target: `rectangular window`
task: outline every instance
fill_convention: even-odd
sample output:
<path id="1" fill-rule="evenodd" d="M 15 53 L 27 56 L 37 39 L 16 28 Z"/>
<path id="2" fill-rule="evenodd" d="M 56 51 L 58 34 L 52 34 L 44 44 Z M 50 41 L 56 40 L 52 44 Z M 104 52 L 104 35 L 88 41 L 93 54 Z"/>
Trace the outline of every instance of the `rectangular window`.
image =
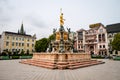
<path id="1" fill-rule="evenodd" d="M 22 38 L 22 41 L 24 41 L 24 38 Z"/>
<path id="2" fill-rule="evenodd" d="M 18 43 L 16 41 L 16 46 L 18 46 Z"/>
<path id="3" fill-rule="evenodd" d="M 34 44 L 32 44 L 32 47 L 34 47 Z"/>
<path id="4" fill-rule="evenodd" d="M 80 49 L 80 45 L 78 48 Z"/>
<path id="5" fill-rule="evenodd" d="M 100 47 L 101 48 L 102 48 L 101 44 Z"/>
<path id="6" fill-rule="evenodd" d="M 24 43 L 22 43 L 22 46 L 24 46 Z"/>
<path id="7" fill-rule="evenodd" d="M 29 37 L 28 40 L 26 41 L 29 41 Z"/>
<path id="8" fill-rule="evenodd" d="M 6 46 L 9 46 L 9 42 L 6 42 Z"/>
<path id="9" fill-rule="evenodd" d="M 13 37 L 13 41 L 14 39 L 16 37 Z"/>
<path id="10" fill-rule="evenodd" d="M 7 36 L 7 39 L 9 39 L 9 36 Z"/>
<path id="11" fill-rule="evenodd" d="M 80 47 L 83 48 L 83 46 Z"/>
<path id="12" fill-rule="evenodd" d="M 19 46 L 21 46 L 21 43 L 19 43 Z"/>
<path id="13" fill-rule="evenodd" d="M 12 52 L 16 51 L 14 50 L 16 49 L 12 49 Z"/>
<path id="14" fill-rule="evenodd" d="M 27 44 L 27 47 L 29 47 L 29 44 Z"/>
<path id="15" fill-rule="evenodd" d="M 21 40 L 21 38 L 18 39 Z"/>
<path id="16" fill-rule="evenodd" d="M 18 40 L 17 36 L 16 39 L 17 40 Z"/>
<path id="17" fill-rule="evenodd" d="M 12 46 L 14 46 L 14 42 L 12 42 Z"/>
<path id="18" fill-rule="evenodd" d="M 33 52 L 34 52 L 33 48 L 32 51 Z"/>
<path id="19" fill-rule="evenodd" d="M 34 42 L 34 39 L 32 39 L 32 42 Z"/>

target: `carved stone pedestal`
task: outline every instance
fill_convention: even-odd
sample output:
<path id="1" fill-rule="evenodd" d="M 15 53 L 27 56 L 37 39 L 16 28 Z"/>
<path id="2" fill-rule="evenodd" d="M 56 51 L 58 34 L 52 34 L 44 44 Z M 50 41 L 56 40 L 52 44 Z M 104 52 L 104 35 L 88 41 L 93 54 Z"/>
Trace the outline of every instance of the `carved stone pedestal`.
<path id="1" fill-rule="evenodd" d="M 98 64 L 105 63 L 100 61 L 95 60 L 91 60 L 90 54 L 80 53 L 63 53 L 65 54 L 57 53 L 35 53 L 34 52 L 33 57 L 32 59 L 22 60 L 21 63 L 27 64 L 35 66 L 47 68 L 54 69 L 74 69 L 78 68 L 85 67 Z"/>

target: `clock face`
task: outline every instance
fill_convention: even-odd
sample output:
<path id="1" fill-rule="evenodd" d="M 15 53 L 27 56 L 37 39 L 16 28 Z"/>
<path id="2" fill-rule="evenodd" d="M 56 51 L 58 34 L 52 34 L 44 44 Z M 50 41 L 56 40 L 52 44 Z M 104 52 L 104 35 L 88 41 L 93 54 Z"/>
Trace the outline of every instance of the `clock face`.
<path id="1" fill-rule="evenodd" d="M 103 29 L 100 29 L 99 32 L 102 33 L 103 31 Z"/>

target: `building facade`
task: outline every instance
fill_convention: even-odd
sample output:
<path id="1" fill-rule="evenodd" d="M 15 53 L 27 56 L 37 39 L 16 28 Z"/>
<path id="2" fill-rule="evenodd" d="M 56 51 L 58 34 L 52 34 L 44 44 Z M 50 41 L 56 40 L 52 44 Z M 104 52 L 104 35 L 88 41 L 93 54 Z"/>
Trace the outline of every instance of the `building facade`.
<path id="1" fill-rule="evenodd" d="M 81 29 L 77 31 L 76 36 L 77 36 L 76 39 L 76 43 L 75 46 L 76 44 L 76 49 L 80 52 L 86 51 L 85 50 L 85 32 L 87 32 L 83 29 Z"/>
<path id="2" fill-rule="evenodd" d="M 107 55 L 108 50 L 108 46 L 107 42 L 108 44 L 107 39 L 107 32 L 103 24 L 99 23 L 95 23 L 97 24 L 93 24 L 89 26 L 91 28 L 89 30 L 79 29 L 81 30 L 77 31 L 77 41 L 76 39 L 77 43 L 77 50 L 80 51 L 84 51 L 91 54 L 103 55 Z"/>
<path id="3" fill-rule="evenodd" d="M 35 40 L 36 41 L 35 37 L 31 36 L 32 35 L 28 35 L 24 34 L 26 35 L 11 32 L 3 32 L 1 36 L 1 47 L 0 45 L 1 49 L 1 53 L 5 50 L 13 52 L 19 51 L 17 52 L 25 51 L 26 54 L 27 50 L 30 54 L 31 53 L 34 51 Z"/>
<path id="4" fill-rule="evenodd" d="M 34 47 L 35 45 L 36 40 L 36 36 L 35 35 L 33 36 L 25 34 L 25 32 L 23 28 L 23 24 L 21 26 L 21 30 L 17 32 L 19 33 L 17 33 L 5 31 L 2 33 L 0 40 L 0 52 L 2 53 L 4 51 L 9 51 L 13 53 L 15 52 L 20 53 L 22 52 L 20 51 L 24 51 L 24 53 L 31 53 L 35 51 Z"/>
<path id="5" fill-rule="evenodd" d="M 106 26 L 106 29 L 108 34 L 107 38 L 108 42 L 108 50 L 109 54 L 111 54 L 115 55 L 115 50 L 112 49 L 111 42 L 113 41 L 114 37 L 117 33 L 120 33 L 120 23 L 115 23 L 117 24 L 111 24 Z M 118 51 L 119 56 L 120 55 L 120 51 Z"/>

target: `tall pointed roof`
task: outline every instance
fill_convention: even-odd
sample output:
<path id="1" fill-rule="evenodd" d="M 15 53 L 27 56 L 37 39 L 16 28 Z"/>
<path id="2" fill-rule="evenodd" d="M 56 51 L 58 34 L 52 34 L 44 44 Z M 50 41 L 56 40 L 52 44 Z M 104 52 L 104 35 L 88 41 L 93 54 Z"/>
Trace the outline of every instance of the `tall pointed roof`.
<path id="1" fill-rule="evenodd" d="M 25 34 L 23 23 L 22 21 L 21 27 L 19 31 L 20 34 Z"/>

